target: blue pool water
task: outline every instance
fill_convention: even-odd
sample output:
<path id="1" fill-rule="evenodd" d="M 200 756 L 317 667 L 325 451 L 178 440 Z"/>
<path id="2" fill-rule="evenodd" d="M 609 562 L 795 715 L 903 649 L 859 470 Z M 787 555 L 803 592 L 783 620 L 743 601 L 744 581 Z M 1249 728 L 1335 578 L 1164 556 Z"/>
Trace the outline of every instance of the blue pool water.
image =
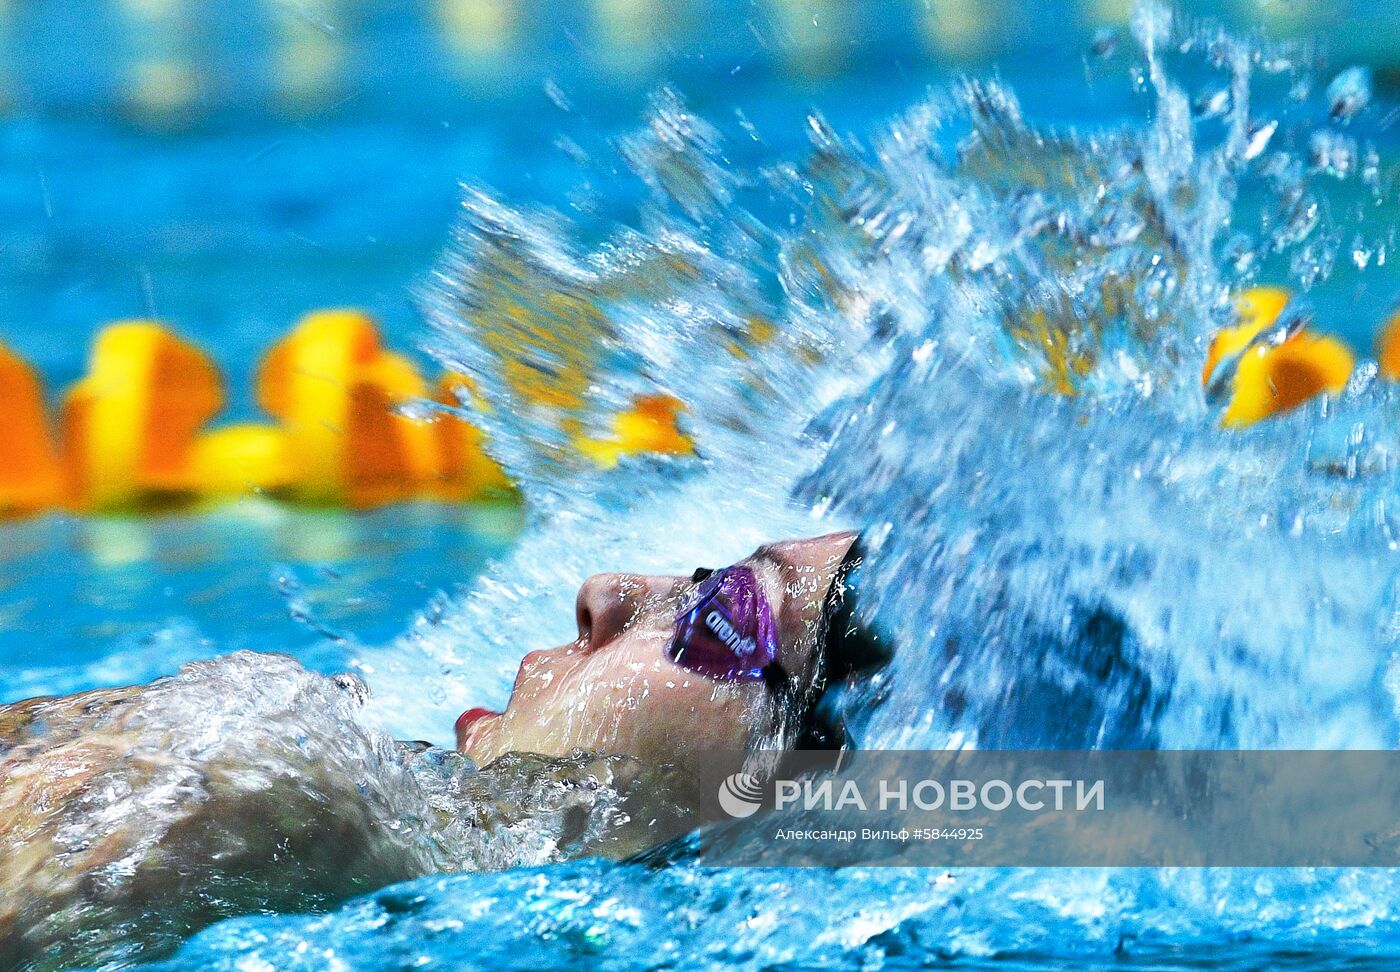
<path id="1" fill-rule="evenodd" d="M 515 507 L 456 508 L 421 503 L 354 516 L 332 510 L 299 510 L 253 501 L 217 511 L 150 518 L 49 516 L 4 527 L 6 550 L 0 561 L 0 590 L 5 591 L 0 643 L 5 700 L 147 681 L 195 659 L 237 649 L 289 651 L 315 669 L 329 673 L 354 668 L 356 645 L 382 643 L 402 631 L 433 597 L 473 578 L 488 559 L 507 548 L 522 519 Z"/>
<path id="2" fill-rule="evenodd" d="M 817 109 L 837 130 L 863 136 L 935 85 L 966 71 L 995 71 L 1016 89 L 1028 115 L 1065 126 L 1101 126 L 1144 117 L 1150 103 L 1122 81 L 1132 61 L 1123 43 L 1128 3 L 955 3 L 945 16 L 932 2 L 705 1 L 663 18 L 652 0 L 585 6 L 441 0 L 374 5 L 341 0 L 308 4 L 233 0 L 194 5 L 36 0 L 8 7 L 1 18 L 0 143 L 7 161 L 0 183 L 5 258 L 0 267 L 0 337 L 35 363 L 55 389 L 81 374 L 87 342 L 105 319 L 154 313 L 216 349 L 236 398 L 234 416 L 252 411 L 247 378 L 259 353 L 309 307 L 346 304 L 368 307 L 384 321 L 393 344 L 409 349 L 423 336 L 410 291 L 429 272 L 444 244 L 464 182 L 489 185 L 506 198 L 580 213 L 585 232 L 597 234 L 635 212 L 639 186 L 618 173 L 609 142 L 636 124 L 652 90 L 673 83 L 696 111 L 725 125 L 745 119 L 755 135 L 729 145 L 734 163 L 791 155 L 804 149 L 804 116 Z M 1358 1 L 1323 5 L 1191 4 L 1196 13 L 1224 13 L 1285 35 L 1322 38 L 1337 68 L 1354 59 L 1384 65 L 1397 14 L 1387 5 Z M 1389 295 L 1344 293 L 1334 329 L 1365 335 Z M 514 11 L 495 32 L 458 37 L 449 27 L 453 7 Z M 152 103 L 140 80 L 159 67 L 190 79 L 182 96 Z M 291 89 L 283 63 L 299 53 L 319 66 Z M 1094 33 L 1114 27 L 1116 56 L 1105 61 L 1092 55 Z M 1345 29 L 1363 18 L 1374 30 Z"/>
<path id="3" fill-rule="evenodd" d="M 868 746 L 1395 746 L 1394 665 L 1395 391 L 1364 376 L 1338 402 L 1223 440 L 1191 367 L 1229 289 L 1258 278 L 1310 285 L 1319 325 L 1363 346 L 1394 300 L 1395 133 L 1388 93 L 1346 124 L 1329 120 L 1323 90 L 1341 65 L 1143 14 L 1130 32 L 1125 6 L 704 4 L 672 26 L 643 3 L 543 11 L 500 50 L 473 19 L 474 69 L 463 72 L 430 5 L 302 7 L 291 21 L 229 3 L 198 32 L 135 19 L 165 8 L 43 4 L 7 15 L 18 104 L 2 131 L 19 164 L 0 186 L 11 231 L 0 282 L 4 335 L 57 386 L 81 372 L 83 342 L 104 317 L 154 311 L 206 342 L 242 389 L 259 351 L 310 305 L 355 302 L 381 315 L 392 343 L 475 373 L 498 406 L 493 428 L 539 520 L 523 526 L 508 512 L 409 506 L 360 517 L 254 506 L 150 521 L 46 519 L 3 527 L 3 699 L 127 682 L 241 647 L 291 652 L 316 671 L 355 670 L 370 688 L 363 732 L 444 741 L 457 710 L 503 702 L 522 650 L 568 639 L 573 586 L 592 570 L 673 571 L 732 560 L 763 539 L 861 524 L 883 557 L 873 596 L 902 646 L 887 684 L 846 702 Z M 1392 967 L 1400 951 L 1395 874 L 1379 871 L 733 871 L 577 862 L 420 878 L 316 914 L 266 914 L 224 921 L 194 935 L 161 968 L 411 968 L 1125 968 Z M 515 403 L 478 328 L 496 299 L 525 305 L 539 292 L 590 300 L 618 330 L 599 377 L 601 402 L 660 387 L 690 401 L 704 464 L 629 465 L 607 476 L 550 461 L 537 446 L 549 419 Z M 1074 400 L 1043 395 L 1005 342 L 1006 318 L 1032 307 L 1092 322 L 1124 279 L 1139 316 L 1102 325 L 1099 366 Z M 1073 618 L 1086 606 L 1114 611 L 1134 631 L 1133 664 L 1098 685 L 1078 680 Z M 1376 146 L 1379 174 L 1309 172 L 1310 134 L 1322 130 Z M 741 365 L 712 351 L 716 331 L 756 313 L 781 321 L 783 337 Z M 308 682 L 242 658 L 211 670 L 257 700 Z M 141 63 L 202 78 L 176 107 L 141 99 Z M 36 41 L 96 10 L 109 29 L 57 57 Z M 334 755 L 331 736 L 360 716 L 307 719 L 305 748 Z M 1326 31 L 1343 17 L 1395 15 L 1359 4 L 1272 28 Z M 286 95 L 268 64 L 324 65 L 340 64 Z M 370 759 L 357 785 L 388 790 L 402 779 Z M 959 88 L 949 78 L 996 64 L 1001 83 Z M 253 731 L 254 703 L 209 720 Z M 1046 227 L 1064 227 L 1082 258 L 1066 261 Z M 1273 118 L 1279 134 L 1256 155 L 1257 124 Z M 1066 739 L 1065 700 L 1082 716 Z M 975 130 L 980 151 L 954 151 Z M 943 648 L 966 644 L 960 668 Z"/>

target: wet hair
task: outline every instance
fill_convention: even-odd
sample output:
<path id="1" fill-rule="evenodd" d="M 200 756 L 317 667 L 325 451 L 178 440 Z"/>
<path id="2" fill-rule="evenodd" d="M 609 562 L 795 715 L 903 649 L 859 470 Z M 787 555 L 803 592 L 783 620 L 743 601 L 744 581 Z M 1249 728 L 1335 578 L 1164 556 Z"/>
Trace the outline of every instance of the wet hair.
<path id="1" fill-rule="evenodd" d="M 828 750 L 850 748 L 853 744 L 840 713 L 828 693 L 831 688 L 847 684 L 860 677 L 866 677 L 886 666 L 893 656 L 892 648 L 860 620 L 858 608 L 866 551 L 859 538 L 850 547 L 837 571 L 824 601 L 817 659 L 817 672 L 809 695 L 805 707 L 800 719 L 794 748 L 801 750 Z"/>

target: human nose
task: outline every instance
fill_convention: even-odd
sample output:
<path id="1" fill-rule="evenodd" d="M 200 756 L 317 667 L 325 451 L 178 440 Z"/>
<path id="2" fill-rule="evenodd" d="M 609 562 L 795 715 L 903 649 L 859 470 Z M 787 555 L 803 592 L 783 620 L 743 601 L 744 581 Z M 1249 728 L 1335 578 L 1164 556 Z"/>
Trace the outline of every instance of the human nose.
<path id="1" fill-rule="evenodd" d="M 670 589 L 672 579 L 613 573 L 595 575 L 586 580 L 580 588 L 576 601 L 576 618 L 580 643 L 586 651 L 596 651 L 615 639 L 635 620 L 649 596 Z"/>

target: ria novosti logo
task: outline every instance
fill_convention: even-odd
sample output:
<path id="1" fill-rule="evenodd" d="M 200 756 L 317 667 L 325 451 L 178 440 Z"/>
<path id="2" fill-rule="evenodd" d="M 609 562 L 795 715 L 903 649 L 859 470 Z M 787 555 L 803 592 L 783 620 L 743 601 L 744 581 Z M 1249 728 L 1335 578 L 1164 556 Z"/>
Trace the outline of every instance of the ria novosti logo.
<path id="1" fill-rule="evenodd" d="M 761 806 L 764 786 L 757 777 L 751 774 L 739 772 L 729 776 L 721 782 L 718 792 L 718 801 L 722 809 L 733 818 L 745 818 L 754 814 Z"/>
<path id="2" fill-rule="evenodd" d="M 922 811 L 983 812 L 999 813 L 1011 808 L 1028 813 L 1105 810 L 1105 780 L 1043 779 L 1020 780 L 920 779 L 912 784 L 904 779 L 864 780 L 828 779 L 775 780 L 775 811 L 865 811 L 906 813 Z M 725 778 L 718 787 L 718 803 L 733 818 L 748 818 L 762 807 L 766 786 L 760 777 L 740 771 Z"/>

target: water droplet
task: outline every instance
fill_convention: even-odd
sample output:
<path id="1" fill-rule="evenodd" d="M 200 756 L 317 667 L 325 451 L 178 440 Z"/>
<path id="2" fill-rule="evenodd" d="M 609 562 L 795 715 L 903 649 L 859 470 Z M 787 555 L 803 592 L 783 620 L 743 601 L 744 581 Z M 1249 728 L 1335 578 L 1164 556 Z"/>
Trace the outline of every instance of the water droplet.
<path id="1" fill-rule="evenodd" d="M 1219 89 L 1215 91 L 1203 94 L 1197 98 L 1193 106 L 1196 120 L 1204 120 L 1215 118 L 1224 114 L 1229 105 L 1229 92 L 1225 89 Z"/>
<path id="2" fill-rule="evenodd" d="M 553 104 L 562 111 L 571 112 L 573 108 L 570 100 L 556 81 L 552 78 L 545 80 L 543 87 L 544 93 Z"/>
<path id="3" fill-rule="evenodd" d="M 1278 126 L 1276 119 L 1261 125 L 1251 127 L 1244 151 L 1245 160 L 1251 160 L 1259 156 L 1266 148 L 1273 136 Z"/>
<path id="4" fill-rule="evenodd" d="M 1309 140 L 1310 163 L 1314 172 L 1322 172 L 1339 179 L 1347 178 L 1356 167 L 1358 152 L 1356 140 L 1340 133 L 1324 130 L 1313 132 Z"/>
<path id="5" fill-rule="evenodd" d="M 1097 57 L 1106 59 L 1113 56 L 1117 49 L 1118 39 L 1116 31 L 1111 28 L 1104 27 L 1097 30 L 1093 36 L 1091 47 L 1092 53 Z"/>
<path id="6" fill-rule="evenodd" d="M 1358 233 L 1351 244 L 1351 256 L 1353 264 L 1360 270 L 1365 270 L 1373 256 L 1373 252 L 1367 247 Z"/>
<path id="7" fill-rule="evenodd" d="M 1331 118 L 1340 121 L 1348 121 L 1366 107 L 1371 98 L 1371 75 L 1367 68 L 1355 66 L 1346 69 L 1337 75 L 1327 88 L 1327 99 Z"/>

